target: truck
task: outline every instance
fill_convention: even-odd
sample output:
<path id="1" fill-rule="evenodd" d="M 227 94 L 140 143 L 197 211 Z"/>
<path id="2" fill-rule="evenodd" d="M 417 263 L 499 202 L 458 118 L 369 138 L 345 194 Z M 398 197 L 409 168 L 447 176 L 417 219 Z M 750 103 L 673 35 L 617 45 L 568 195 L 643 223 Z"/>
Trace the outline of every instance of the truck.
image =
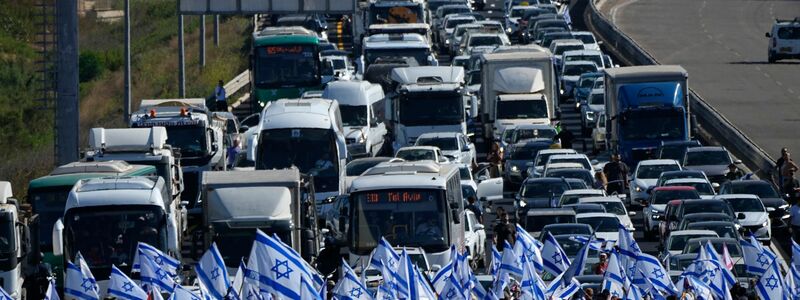
<path id="1" fill-rule="evenodd" d="M 304 260 L 311 262 L 318 256 L 321 240 L 318 230 L 312 177 L 301 174 L 297 168 L 284 169 L 247 171 L 214 171 L 204 172 L 202 178 L 202 191 L 205 232 L 204 244 L 208 246 L 214 241 L 219 247 L 227 266 L 236 266 L 242 257 L 247 257 L 258 229 L 270 235 L 275 235 L 299 253 Z"/>
<path id="2" fill-rule="evenodd" d="M 53 226 L 53 251 L 55 256 L 63 256 L 65 261 L 76 261 L 76 254 L 80 252 L 97 280 L 101 293 L 107 290 L 112 265 L 116 266 L 126 274 L 130 272 L 139 242 L 146 243 L 173 257 L 181 258 L 181 235 L 185 225 L 180 216 L 185 214 L 185 209 L 170 197 L 164 179 L 159 176 L 140 177 L 108 177 L 82 180 L 76 183 L 70 192 L 62 216 Z"/>
<path id="3" fill-rule="evenodd" d="M 479 113 L 480 121 L 483 126 L 484 139 L 490 141 L 498 139 L 500 135 L 506 127 L 524 124 L 549 124 L 551 118 L 557 117 L 558 98 L 557 89 L 557 80 L 552 63 L 552 55 L 549 51 L 533 52 L 512 51 L 503 53 L 486 53 L 481 56 L 481 104 Z"/>
<path id="4" fill-rule="evenodd" d="M 133 165 L 121 160 L 110 160 L 108 161 L 82 161 L 74 162 L 57 167 L 47 175 L 31 180 L 28 185 L 28 202 L 31 206 L 33 214 L 37 216 L 29 221 L 33 250 L 43 253 L 43 262 L 49 263 L 55 276 L 57 286 L 63 286 L 63 258 L 54 256 L 52 248 L 52 229 L 54 224 L 63 214 L 69 192 L 78 180 L 114 176 L 158 176 L 156 167 L 148 165 Z"/>
<path id="5" fill-rule="evenodd" d="M 17 201 L 13 196 L 11 183 L 6 181 L 0 181 L 0 286 L 14 299 L 26 299 L 26 293 L 23 287 L 24 282 L 23 273 L 23 269 L 26 265 L 25 259 L 30 251 L 31 246 L 27 224 L 27 220 L 22 218 Z"/>
<path id="6" fill-rule="evenodd" d="M 429 40 L 421 35 L 414 33 L 401 33 L 399 34 L 378 34 L 370 36 L 364 39 L 362 55 L 357 60 L 358 73 L 362 75 L 368 70 L 370 65 L 382 62 L 389 60 L 404 59 L 410 60 L 412 65 L 417 66 L 434 66 L 438 65 L 438 61 L 433 53 Z"/>
<path id="7" fill-rule="evenodd" d="M 615 153 L 619 153 L 623 161 L 630 166 L 636 165 L 638 161 L 650 158 L 662 141 L 689 141 L 691 133 L 691 117 L 688 93 L 688 73 L 683 67 L 675 65 L 653 65 L 604 69 L 606 120 L 606 130 L 608 149 Z"/>
<path id="8" fill-rule="evenodd" d="M 371 34 L 369 29 L 378 28 L 373 25 L 392 24 L 424 24 L 426 20 L 426 13 L 423 1 L 399 0 L 379 0 L 375 1 L 360 2 L 359 9 L 354 15 L 353 28 L 353 34 L 355 45 L 355 49 L 360 50 L 363 46 L 364 37 Z"/>
<path id="9" fill-rule="evenodd" d="M 465 82 L 464 77 L 464 69 L 460 67 L 442 67 L 427 66 L 423 67 L 416 67 L 394 68 L 390 77 L 396 88 L 386 102 L 386 117 L 390 124 L 394 150 L 413 144 L 421 134 L 431 132 L 458 132 L 466 134 L 466 126 L 465 99 L 463 91 Z"/>

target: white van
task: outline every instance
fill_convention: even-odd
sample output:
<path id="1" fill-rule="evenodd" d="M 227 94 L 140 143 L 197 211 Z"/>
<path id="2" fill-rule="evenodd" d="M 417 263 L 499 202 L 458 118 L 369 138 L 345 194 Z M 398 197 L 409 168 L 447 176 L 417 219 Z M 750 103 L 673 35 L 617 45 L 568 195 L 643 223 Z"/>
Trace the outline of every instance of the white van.
<path id="1" fill-rule="evenodd" d="M 768 50 L 768 62 L 773 63 L 778 60 L 795 58 L 800 59 L 800 17 L 797 17 L 792 20 L 782 20 L 776 19 L 772 27 L 771 31 L 766 33 L 766 37 L 770 38 Z"/>
<path id="2" fill-rule="evenodd" d="M 384 137 L 388 133 L 384 122 L 385 98 L 381 85 L 371 83 L 367 81 L 336 81 L 328 84 L 322 94 L 322 98 L 337 100 L 339 104 L 348 152 L 352 157 L 375 156 L 379 153 L 384 143 Z"/>

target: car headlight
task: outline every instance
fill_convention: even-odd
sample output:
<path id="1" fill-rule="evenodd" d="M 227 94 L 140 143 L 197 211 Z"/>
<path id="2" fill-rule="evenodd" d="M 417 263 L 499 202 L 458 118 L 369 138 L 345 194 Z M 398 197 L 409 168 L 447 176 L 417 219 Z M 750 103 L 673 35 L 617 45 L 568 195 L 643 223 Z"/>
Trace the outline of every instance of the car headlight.
<path id="1" fill-rule="evenodd" d="M 450 41 L 449 40 L 445 40 L 445 44 L 448 45 L 450 44 Z"/>
<path id="2" fill-rule="evenodd" d="M 635 191 L 638 192 L 642 192 L 642 188 L 638 186 L 635 186 Z"/>
<path id="3" fill-rule="evenodd" d="M 511 171 L 514 172 L 518 172 L 519 170 L 519 168 L 518 167 L 514 165 L 514 166 L 511 167 Z"/>
<path id="4" fill-rule="evenodd" d="M 651 208 L 650 212 L 655 215 L 660 213 L 658 210 L 652 209 Z"/>
<path id="5" fill-rule="evenodd" d="M 594 121 L 594 112 L 587 112 L 586 115 L 586 119 L 589 121 Z"/>
<path id="6" fill-rule="evenodd" d="M 525 207 L 527 205 L 525 201 L 524 200 L 520 200 L 519 203 L 519 207 Z"/>
<path id="7" fill-rule="evenodd" d="M 766 221 L 760 225 L 763 227 L 768 227 L 769 225 L 769 221 Z"/>

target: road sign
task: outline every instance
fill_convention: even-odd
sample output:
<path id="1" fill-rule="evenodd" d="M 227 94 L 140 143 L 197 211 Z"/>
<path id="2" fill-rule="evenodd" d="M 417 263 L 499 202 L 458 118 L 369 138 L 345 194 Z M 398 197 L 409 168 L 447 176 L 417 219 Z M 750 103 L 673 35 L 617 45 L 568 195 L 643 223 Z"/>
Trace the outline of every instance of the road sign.
<path id="1" fill-rule="evenodd" d="M 258 14 L 275 13 L 279 14 L 300 13 L 350 14 L 356 10 L 356 0 L 180 0 L 179 7 L 180 13 L 188 15 L 211 14 Z"/>

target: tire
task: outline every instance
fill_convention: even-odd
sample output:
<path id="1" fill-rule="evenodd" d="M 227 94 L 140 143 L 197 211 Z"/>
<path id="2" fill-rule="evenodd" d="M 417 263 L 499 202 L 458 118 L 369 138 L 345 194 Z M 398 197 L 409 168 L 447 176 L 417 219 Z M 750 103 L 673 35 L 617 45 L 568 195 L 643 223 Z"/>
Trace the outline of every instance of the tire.
<path id="1" fill-rule="evenodd" d="M 768 63 L 775 63 L 776 61 L 776 60 L 772 54 L 770 52 L 768 55 Z"/>

